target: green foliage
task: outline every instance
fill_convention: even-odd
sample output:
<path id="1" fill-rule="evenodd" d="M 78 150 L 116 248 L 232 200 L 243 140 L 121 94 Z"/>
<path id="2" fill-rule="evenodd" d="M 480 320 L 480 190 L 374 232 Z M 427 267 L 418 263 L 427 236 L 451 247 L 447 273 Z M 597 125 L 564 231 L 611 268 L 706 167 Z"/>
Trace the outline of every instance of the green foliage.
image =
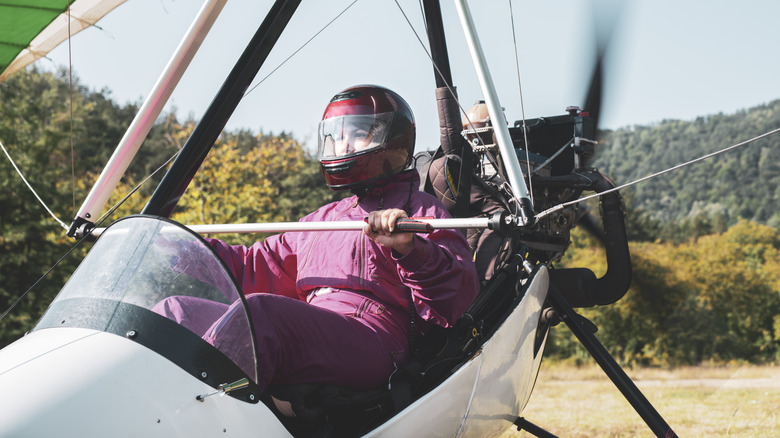
<path id="1" fill-rule="evenodd" d="M 67 222 L 73 215 L 74 199 L 83 199 L 86 193 L 74 187 L 72 173 L 82 175 L 85 170 L 93 169 L 98 161 L 107 159 L 108 154 L 101 153 L 129 121 L 136 110 L 132 107 L 120 108 L 100 93 L 89 93 L 75 78 L 72 107 L 67 76 L 63 73 L 41 73 L 33 70 L 25 74 L 18 74 L 0 85 L 0 138 L 18 166 L 40 196 L 61 219 Z M 73 245 L 62 237 L 64 231 L 45 211 L 24 184 L 4 155 L 0 161 L 0 261 L 0 308 L 4 311 Z M 27 331 L 46 307 L 78 262 L 76 257 L 64 259 L 60 268 L 54 271 L 19 303 L 15 310 L 0 322 L 0 345 L 4 345 Z M 73 118 L 72 137 L 74 154 L 71 156 L 71 113 Z"/>
<path id="2" fill-rule="evenodd" d="M 629 209 L 628 229 L 631 240 L 634 280 L 628 295 L 613 305 L 581 311 L 600 327 L 599 338 L 622 362 L 644 364 L 687 364 L 713 360 L 780 361 L 780 237 L 776 228 L 780 225 L 778 148 L 774 139 L 754 144 L 679 177 L 672 174 L 623 192 Z M 83 199 L 137 111 L 135 105 L 115 105 L 107 91 L 92 92 L 73 80 L 73 152 L 71 156 L 71 112 L 69 82 L 64 72 L 52 74 L 31 70 L 0 85 L 0 139 L 46 203 L 67 223 L 73 216 L 74 203 Z M 337 196 L 324 186 L 316 159 L 288 134 L 267 135 L 241 131 L 222 135 L 178 205 L 174 218 L 186 223 L 293 221 Z M 617 131 L 606 144 L 601 165 L 620 181 L 627 181 L 701 154 L 705 144 L 708 152 L 766 130 L 766 125 L 777 124 L 779 102 L 733 116 L 715 116 L 689 123 L 666 122 L 656 127 Z M 4 157 L 0 162 L 0 308 L 3 312 L 74 244 L 39 205 Z M 108 205 L 113 205 L 183 146 L 195 126 L 193 121 L 180 122 L 170 113 L 159 120 Z M 31 328 L 88 249 L 84 244 L 35 287 L 0 324 L 0 346 L 5 345 Z M 572 244 L 561 265 L 590 268 L 600 277 L 607 269 L 599 244 L 575 231 Z M 555 328 L 549 341 L 547 354 L 582 361 L 586 355 L 564 328 Z M 119 207 L 114 217 L 140 212 L 155 184 L 149 183 Z M 248 243 L 263 236 L 231 236 L 227 241 Z M 741 216 L 754 221 L 738 221 Z"/>
<path id="3" fill-rule="evenodd" d="M 683 242 L 690 234 L 703 235 L 722 231 L 742 218 L 780 228 L 780 135 L 774 135 L 723 154 L 644 182 L 633 188 L 633 205 L 648 217 L 666 225 L 658 236 L 665 240 Z M 777 128 L 780 124 L 780 99 L 773 102 L 731 115 L 721 114 L 698 118 L 694 121 L 665 121 L 655 126 L 635 126 L 610 132 L 601 140 L 594 165 L 610 175 L 618 183 L 626 183 L 739 143 Z"/>
<path id="4" fill-rule="evenodd" d="M 226 135 L 215 146 L 179 203 L 172 218 L 185 224 L 200 223 L 244 223 L 294 221 L 331 200 L 333 194 L 327 187 L 319 171 L 319 164 L 314 158 L 307 154 L 302 144 L 287 136 L 248 136 L 244 133 Z M 234 243 L 241 242 L 245 243 L 264 236 L 221 236 L 220 238 Z"/>
<path id="5" fill-rule="evenodd" d="M 599 326 L 598 337 L 618 359 L 628 364 L 655 365 L 698 364 L 705 361 L 747 360 L 753 362 L 775 362 L 780 360 L 780 268 L 780 232 L 774 228 L 743 220 L 724 232 L 691 239 L 681 244 L 647 242 L 631 244 L 633 278 L 632 285 L 625 297 L 612 305 L 580 311 Z M 571 267 L 588 266 L 601 276 L 607 270 L 601 248 L 581 246 L 574 244 L 561 264 Z M 555 329 L 549 353 L 558 358 L 570 357 L 578 361 L 585 360 L 586 353 L 575 345 L 575 341 L 565 328 Z M 576 241 L 580 233 L 574 233 Z"/>
<path id="6" fill-rule="evenodd" d="M 91 92 L 74 78 L 72 100 L 68 77 L 65 72 L 43 73 L 33 69 L 15 75 L 0 86 L 0 139 L 19 167 L 45 202 L 67 224 L 75 215 L 76 203 L 83 200 L 137 112 L 136 105 L 119 106 L 112 101 L 107 91 Z M 304 147 L 288 135 L 255 135 L 242 131 L 237 133 L 224 133 L 204 164 L 203 169 L 190 186 L 176 212 L 177 218 L 186 223 L 202 223 L 295 220 L 334 197 L 320 177 L 318 162 L 305 152 Z M 46 213 L 3 156 L 0 160 L 0 307 L 2 313 L 73 246 L 74 242 L 65 236 L 65 230 Z M 117 203 L 148 175 L 164 163 L 183 146 L 195 126 L 193 121 L 179 122 L 173 114 L 160 118 L 109 201 L 106 209 Z M 83 244 L 32 289 L 0 323 L 0 348 L 30 330 L 88 250 L 89 244 Z M 111 219 L 140 212 L 154 187 L 153 181 L 162 178 L 160 174 L 121 204 Z M 232 237 L 245 242 L 258 236 Z"/>

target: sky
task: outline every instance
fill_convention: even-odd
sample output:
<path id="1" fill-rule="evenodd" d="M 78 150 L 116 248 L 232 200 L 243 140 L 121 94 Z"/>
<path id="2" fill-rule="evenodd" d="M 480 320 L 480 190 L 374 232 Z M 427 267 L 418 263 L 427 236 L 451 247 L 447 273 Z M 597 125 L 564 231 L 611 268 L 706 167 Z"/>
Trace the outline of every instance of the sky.
<path id="1" fill-rule="evenodd" d="M 569 105 L 582 106 L 593 63 L 595 33 L 604 33 L 615 23 L 607 49 L 601 127 L 610 129 L 655 123 L 669 119 L 693 120 L 698 116 L 739 111 L 780 98 L 780 25 L 780 0 L 721 1 L 667 0 L 602 1 L 566 0 L 513 0 L 511 16 L 509 0 L 471 0 L 469 4 L 506 119 L 510 121 L 563 114 Z M 316 126 L 329 99 L 340 90 L 353 85 L 367 83 L 383 85 L 401 94 L 410 104 L 417 118 L 418 151 L 438 146 L 438 123 L 435 105 L 433 67 L 414 30 L 427 44 L 419 2 L 408 0 L 359 0 L 309 44 L 303 45 L 354 0 L 304 1 L 253 83 L 254 88 L 243 100 L 225 128 L 232 130 L 243 128 L 266 133 L 288 132 L 311 148 L 316 146 Z M 108 89 L 117 103 L 143 102 L 203 3 L 195 0 L 128 0 L 93 27 L 74 36 L 69 44 L 72 70 L 82 83 L 95 90 Z M 272 3 L 268 0 L 229 0 L 165 109 L 184 117 L 200 119 Z M 483 98 L 453 2 L 441 0 L 453 75 L 464 108 Z M 35 64 L 46 70 L 70 64 L 67 42 Z M 300 48 L 287 63 L 282 62 Z"/>

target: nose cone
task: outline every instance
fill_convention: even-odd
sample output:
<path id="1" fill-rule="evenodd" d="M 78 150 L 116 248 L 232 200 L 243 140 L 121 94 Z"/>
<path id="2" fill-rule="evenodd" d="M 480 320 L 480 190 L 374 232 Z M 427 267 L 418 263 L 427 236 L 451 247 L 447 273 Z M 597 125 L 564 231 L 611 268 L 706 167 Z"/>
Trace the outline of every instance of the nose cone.
<path id="1" fill-rule="evenodd" d="M 249 436 L 259 430 L 272 430 L 272 436 L 290 436 L 265 405 L 242 402 L 231 397 L 208 397 L 202 402 L 196 400 L 196 396 L 213 392 L 213 388 L 199 381 L 171 362 L 154 352 L 129 340 L 109 333 L 79 328 L 55 328 L 35 331 L 0 351 L 0 386 L 4 400 L 0 415 L 0 437 L 76 436 L 83 437 L 125 436 L 130 437 L 212 436 Z"/>

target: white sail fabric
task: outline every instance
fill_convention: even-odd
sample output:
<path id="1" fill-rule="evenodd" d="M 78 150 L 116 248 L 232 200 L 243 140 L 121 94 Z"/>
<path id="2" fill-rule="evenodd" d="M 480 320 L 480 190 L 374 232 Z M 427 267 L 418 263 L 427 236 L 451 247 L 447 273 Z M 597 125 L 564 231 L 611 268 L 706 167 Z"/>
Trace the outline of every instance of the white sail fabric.
<path id="1" fill-rule="evenodd" d="M 71 36 L 86 28 L 90 27 L 115 8 L 127 0 L 77 0 L 72 3 L 70 12 L 65 12 L 60 15 L 48 26 L 31 41 L 28 47 L 22 50 L 19 54 L 0 75 L 0 84 L 16 72 L 24 68 L 28 65 L 41 58 Z"/>

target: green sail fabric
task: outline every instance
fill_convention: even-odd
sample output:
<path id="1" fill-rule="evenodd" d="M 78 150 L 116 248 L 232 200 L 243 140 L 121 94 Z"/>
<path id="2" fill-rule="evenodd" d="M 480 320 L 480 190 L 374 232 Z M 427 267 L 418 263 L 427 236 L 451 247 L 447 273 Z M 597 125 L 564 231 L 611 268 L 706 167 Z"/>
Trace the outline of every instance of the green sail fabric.
<path id="1" fill-rule="evenodd" d="M 3 0 L 0 4 L 0 82 L 43 56 L 69 37 L 93 24 L 126 0 Z M 70 11 L 67 10 L 70 2 Z"/>

